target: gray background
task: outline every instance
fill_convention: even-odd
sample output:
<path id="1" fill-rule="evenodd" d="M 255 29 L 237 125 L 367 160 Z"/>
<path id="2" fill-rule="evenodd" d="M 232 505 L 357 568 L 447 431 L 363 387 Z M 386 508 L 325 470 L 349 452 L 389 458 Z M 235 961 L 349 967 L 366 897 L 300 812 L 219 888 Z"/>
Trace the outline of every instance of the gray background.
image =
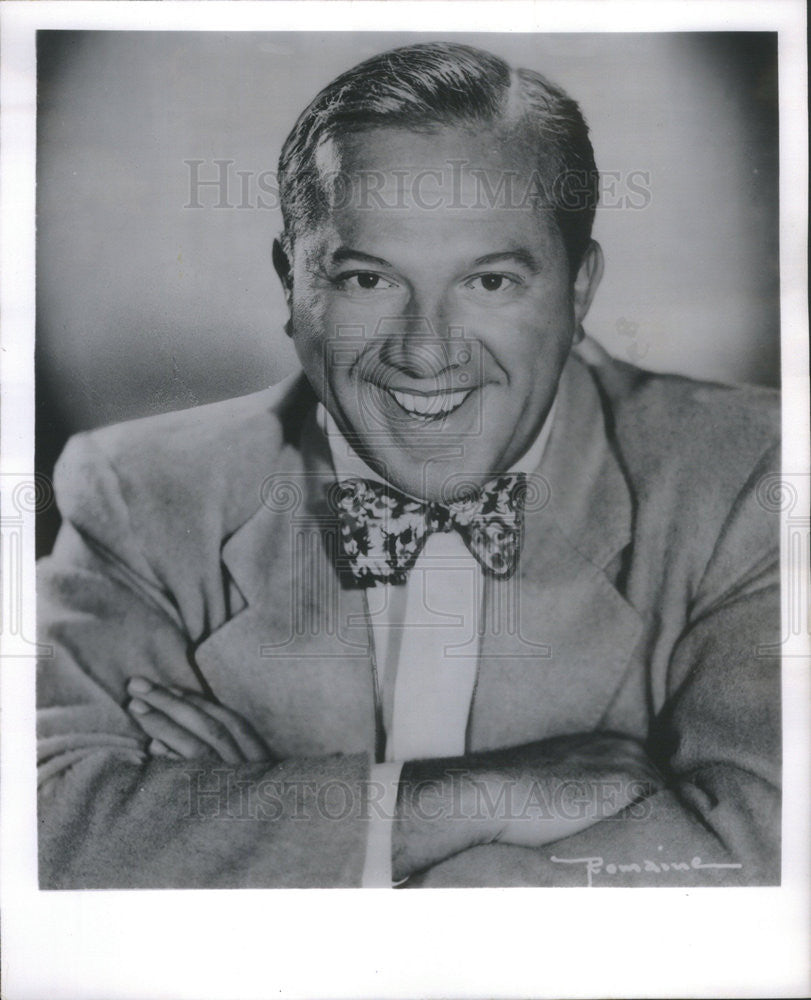
<path id="1" fill-rule="evenodd" d="M 590 124 L 598 168 L 620 174 L 619 194 L 629 173 L 642 170 L 650 176 L 650 200 L 643 209 L 603 206 L 594 230 L 606 253 L 606 275 L 585 328 L 617 356 L 656 370 L 678 371 L 709 379 L 777 384 L 779 376 L 776 36 L 771 34 L 447 34 L 47 32 L 38 37 L 37 466 L 47 476 L 68 435 L 80 429 L 253 391 L 291 371 L 296 359 L 283 330 L 284 302 L 270 263 L 270 246 L 281 225 L 278 209 L 258 207 L 257 175 L 275 170 L 279 147 L 305 104 L 334 76 L 369 55 L 411 41 L 443 37 L 485 47 L 508 60 L 543 72 L 579 101 Z M 198 209 L 190 208 L 190 159 L 204 160 L 199 177 L 216 178 L 215 159 L 231 160 L 226 208 L 215 208 L 218 191 L 201 188 Z M 54 512 L 40 518 L 39 549 L 46 552 L 58 522 Z M 236 171 L 249 171 L 246 200 Z"/>

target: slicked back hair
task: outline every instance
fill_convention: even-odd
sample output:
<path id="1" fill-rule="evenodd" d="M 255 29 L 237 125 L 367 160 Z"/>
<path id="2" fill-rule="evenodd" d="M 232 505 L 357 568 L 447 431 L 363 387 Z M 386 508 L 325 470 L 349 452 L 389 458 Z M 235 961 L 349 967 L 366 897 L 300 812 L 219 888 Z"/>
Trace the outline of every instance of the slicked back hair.
<path id="1" fill-rule="evenodd" d="M 324 88 L 301 114 L 283 146 L 279 162 L 280 193 L 286 240 L 289 244 L 301 230 L 320 221 L 326 207 L 318 155 L 324 144 L 348 134 L 386 126 L 428 133 L 446 127 L 516 129 L 538 142 L 537 174 L 541 177 L 545 202 L 552 209 L 564 244 L 573 277 L 589 243 L 598 194 L 598 177 L 587 125 L 576 102 L 537 72 L 513 68 L 489 52 L 461 44 L 429 42 L 395 49 L 375 56 L 350 69 Z"/>

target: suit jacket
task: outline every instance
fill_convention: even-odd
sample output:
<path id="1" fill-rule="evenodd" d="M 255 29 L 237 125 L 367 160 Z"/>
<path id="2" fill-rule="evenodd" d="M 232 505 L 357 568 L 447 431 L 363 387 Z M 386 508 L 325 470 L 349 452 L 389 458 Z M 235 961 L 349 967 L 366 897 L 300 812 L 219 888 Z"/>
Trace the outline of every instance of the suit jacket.
<path id="1" fill-rule="evenodd" d="M 40 756 L 40 875 L 42 887 L 358 886 L 369 821 L 365 795 L 376 744 L 375 686 L 363 591 L 344 585 L 336 568 L 337 530 L 327 491 L 332 475 L 328 446 L 315 421 L 315 399 L 302 374 L 264 392 L 78 435 L 66 447 L 54 476 L 63 524 L 53 553 L 39 564 L 40 641 L 50 644 L 38 677 Z M 520 567 L 511 581 L 488 580 L 479 646 L 479 667 L 466 735 L 469 751 L 506 747 L 567 733 L 609 729 L 643 740 L 668 776 L 668 787 L 638 806 L 541 851 L 495 844 L 466 850 L 413 881 L 428 885 L 661 885 L 769 883 L 780 881 L 779 521 L 765 489 L 776 466 L 778 409 L 771 390 L 725 387 L 639 371 L 600 354 L 587 363 L 573 354 L 563 372 L 551 436 L 528 503 Z M 125 710 L 125 681 L 133 673 L 204 692 L 246 716 L 274 749 L 275 761 L 232 768 L 148 757 L 143 736 Z"/>

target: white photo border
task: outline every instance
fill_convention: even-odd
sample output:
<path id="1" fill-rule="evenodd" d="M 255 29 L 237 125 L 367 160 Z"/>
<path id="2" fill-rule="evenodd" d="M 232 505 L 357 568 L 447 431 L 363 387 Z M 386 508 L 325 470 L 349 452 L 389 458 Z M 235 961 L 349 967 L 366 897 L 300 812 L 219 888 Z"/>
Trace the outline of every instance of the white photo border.
<path id="1" fill-rule="evenodd" d="M 792 516 L 809 510 L 807 266 L 807 90 L 804 4 L 792 1 L 615 2 L 611 0 L 552 0 L 548 2 L 403 2 L 169 0 L 162 2 L 7 2 L 0 7 L 2 86 L 0 273 L 2 277 L 2 456 L 4 573 L 3 612 L 21 612 L 2 629 L 2 910 L 4 995 L 13 1000 L 170 997 L 174 998 L 345 997 L 805 996 L 811 988 L 807 947 L 809 936 L 809 619 L 790 635 L 785 646 L 783 715 L 785 796 L 782 887 L 738 889 L 525 889 L 408 892 L 307 890 L 41 892 L 37 889 L 33 669 L 30 640 L 34 635 L 33 512 L 13 520 L 12 488 L 33 477 L 34 212 L 35 202 L 35 32 L 39 29 L 257 31 L 307 30 L 368 31 L 429 29 L 501 32 L 750 30 L 779 32 L 782 372 L 785 479 L 797 493 L 793 509 L 784 511 L 784 536 Z M 792 580 L 808 598 L 807 544 L 802 565 L 784 564 L 784 601 Z"/>

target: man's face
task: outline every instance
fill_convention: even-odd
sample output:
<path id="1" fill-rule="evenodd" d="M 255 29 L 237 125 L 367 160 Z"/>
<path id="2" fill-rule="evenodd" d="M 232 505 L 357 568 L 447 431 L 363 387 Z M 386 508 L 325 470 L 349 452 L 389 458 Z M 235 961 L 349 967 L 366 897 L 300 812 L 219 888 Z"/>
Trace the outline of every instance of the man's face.
<path id="1" fill-rule="evenodd" d="M 287 286 L 293 342 L 313 389 L 366 462 L 400 490 L 416 496 L 448 501 L 511 467 L 532 444 L 552 404 L 561 371 L 600 276 L 600 251 L 594 244 L 573 283 L 563 243 L 551 213 L 524 197 L 537 161 L 534 148 L 518 139 L 452 128 L 428 134 L 386 128 L 349 136 L 331 149 L 333 169 L 354 180 L 353 196 L 337 197 L 325 221 L 296 235 Z M 502 185 L 508 176 L 511 194 Z"/>

